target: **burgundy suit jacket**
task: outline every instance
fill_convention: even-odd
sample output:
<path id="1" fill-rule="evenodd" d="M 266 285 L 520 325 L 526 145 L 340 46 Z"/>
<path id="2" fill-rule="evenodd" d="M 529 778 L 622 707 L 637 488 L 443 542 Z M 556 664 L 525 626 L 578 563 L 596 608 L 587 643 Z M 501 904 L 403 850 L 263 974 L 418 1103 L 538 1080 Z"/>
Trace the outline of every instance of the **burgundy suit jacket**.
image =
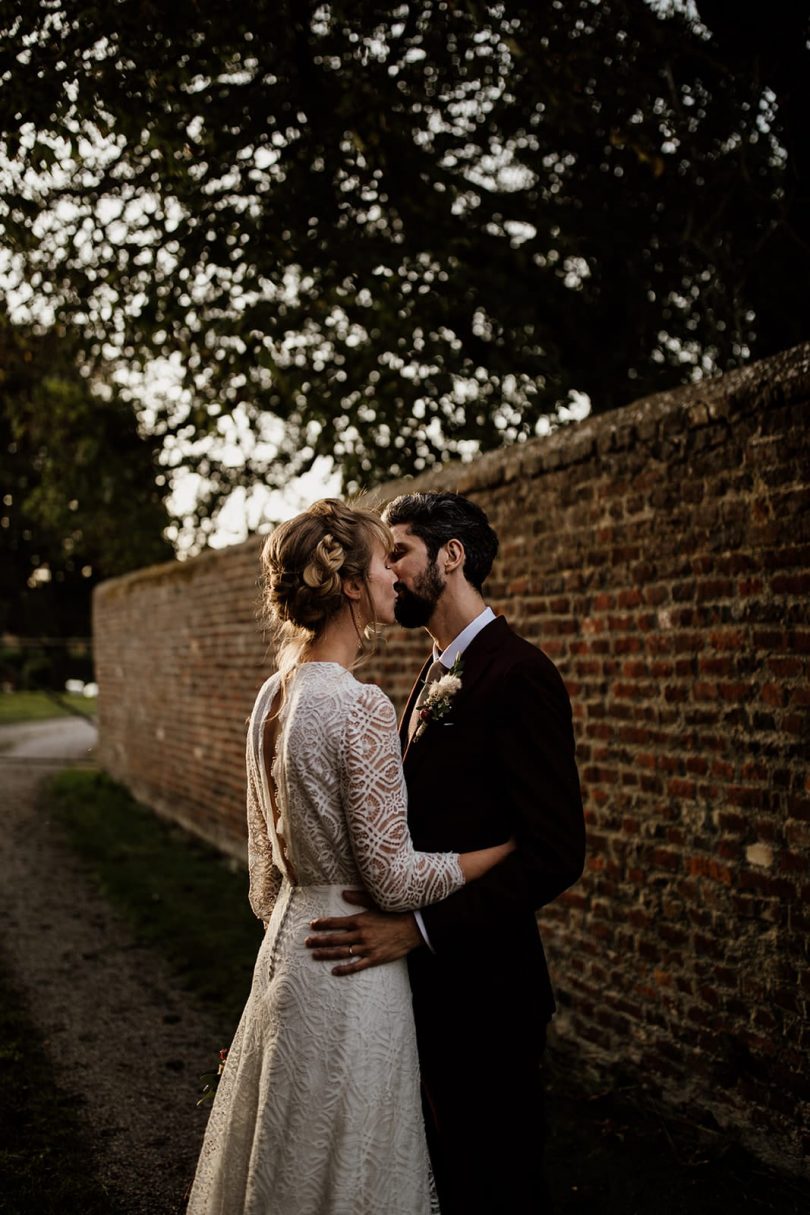
<path id="1" fill-rule="evenodd" d="M 424 851 L 467 851 L 499 843 L 514 835 L 518 847 L 505 861 L 441 902 L 421 909 L 434 954 L 424 947 L 409 955 L 418 1031 L 420 1016 L 436 1019 L 438 997 L 451 1026 L 454 1014 L 467 1017 L 476 1006 L 491 1028 L 496 1009 L 508 1009 L 511 1029 L 517 1018 L 530 1032 L 553 1015 L 554 1001 L 535 913 L 578 879 L 584 865 L 585 833 L 569 698 L 557 668 L 543 652 L 513 632 L 502 616 L 482 628 L 463 654 L 462 683 L 447 717 L 429 724 L 418 739 L 408 743 L 407 724 L 430 660 L 415 684 L 401 722 L 410 832 L 417 848 Z"/>

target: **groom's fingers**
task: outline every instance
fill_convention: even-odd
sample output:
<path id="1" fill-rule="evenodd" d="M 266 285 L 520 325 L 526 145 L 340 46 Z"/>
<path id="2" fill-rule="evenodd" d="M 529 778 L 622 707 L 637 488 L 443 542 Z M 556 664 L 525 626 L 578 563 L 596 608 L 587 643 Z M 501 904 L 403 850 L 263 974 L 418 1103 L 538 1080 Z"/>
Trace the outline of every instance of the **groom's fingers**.
<path id="1" fill-rule="evenodd" d="M 327 917 L 310 921 L 310 927 L 314 935 L 305 938 L 305 945 L 309 948 L 315 950 L 343 947 L 359 940 L 360 934 L 358 930 L 358 917 L 354 916 L 346 917 Z"/>
<path id="2" fill-rule="evenodd" d="M 422 944 L 422 939 L 414 916 L 410 913 L 382 913 L 371 912 L 359 917 L 355 930 L 348 937 L 354 957 L 348 956 L 345 949 L 338 959 L 340 964 L 331 971 L 337 975 L 349 975 L 374 966 L 383 965 L 406 957 L 408 953 Z"/>
<path id="3" fill-rule="evenodd" d="M 311 945 L 312 957 L 316 960 L 323 960 L 327 961 L 336 960 L 345 960 L 348 958 L 360 956 L 355 949 L 354 953 L 350 953 L 345 943 L 337 947 L 333 946 Z"/>
<path id="4" fill-rule="evenodd" d="M 414 916 L 410 913 L 397 913 L 389 914 L 370 911 L 355 916 L 341 917 L 326 917 L 312 921 L 310 926 L 316 934 L 305 938 L 305 944 L 311 949 L 314 960 L 335 961 L 340 964 L 331 972 L 338 975 L 348 975 L 369 967 L 384 964 L 404 957 L 413 949 L 421 945 L 421 938 Z"/>
<path id="5" fill-rule="evenodd" d="M 369 967 L 376 964 L 372 961 L 359 959 L 351 963 L 346 963 L 332 968 L 331 974 L 338 976 L 349 975 Z"/>
<path id="6" fill-rule="evenodd" d="M 330 917 L 326 917 L 315 919 L 310 922 L 310 926 L 313 930 L 318 932 L 333 931 L 345 931 L 358 928 L 359 915 L 347 915 L 349 916 Z"/>

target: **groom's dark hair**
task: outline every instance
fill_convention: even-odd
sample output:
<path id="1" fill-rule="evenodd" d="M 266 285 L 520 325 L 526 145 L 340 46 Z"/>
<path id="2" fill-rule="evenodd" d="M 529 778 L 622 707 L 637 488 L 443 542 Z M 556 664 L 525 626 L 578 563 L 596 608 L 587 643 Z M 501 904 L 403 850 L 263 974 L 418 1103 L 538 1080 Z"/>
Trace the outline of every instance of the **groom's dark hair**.
<path id="1" fill-rule="evenodd" d="M 490 572 L 500 545 L 484 511 L 476 504 L 458 493 L 448 492 L 419 492 L 399 496 L 387 504 L 382 514 L 383 521 L 390 527 L 398 524 L 406 526 L 425 543 L 430 564 L 434 562 L 440 548 L 452 539 L 460 541 L 464 548 L 465 556 L 463 571 L 466 580 L 479 591 Z"/>

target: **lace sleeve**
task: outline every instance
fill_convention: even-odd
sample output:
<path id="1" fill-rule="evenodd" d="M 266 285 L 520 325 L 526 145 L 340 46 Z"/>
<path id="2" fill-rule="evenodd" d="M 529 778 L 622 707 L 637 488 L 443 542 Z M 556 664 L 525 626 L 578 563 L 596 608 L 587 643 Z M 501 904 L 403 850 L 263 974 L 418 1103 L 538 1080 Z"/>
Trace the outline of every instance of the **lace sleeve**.
<path id="1" fill-rule="evenodd" d="M 249 900 L 252 910 L 266 925 L 270 918 L 281 883 L 282 875 L 274 863 L 272 846 L 264 813 L 257 751 L 253 743 L 253 722 L 248 733 L 246 753 L 247 785 L 248 864 L 250 881 Z"/>
<path id="2" fill-rule="evenodd" d="M 355 860 L 364 883 L 380 907 L 388 911 L 408 911 L 441 900 L 462 886 L 464 881 L 457 853 L 421 853 L 414 850 L 408 829 L 406 816 L 407 802 L 400 747 L 393 705 L 379 688 L 365 684 L 353 704 L 347 722 L 344 743 L 344 794 L 345 812 Z"/>

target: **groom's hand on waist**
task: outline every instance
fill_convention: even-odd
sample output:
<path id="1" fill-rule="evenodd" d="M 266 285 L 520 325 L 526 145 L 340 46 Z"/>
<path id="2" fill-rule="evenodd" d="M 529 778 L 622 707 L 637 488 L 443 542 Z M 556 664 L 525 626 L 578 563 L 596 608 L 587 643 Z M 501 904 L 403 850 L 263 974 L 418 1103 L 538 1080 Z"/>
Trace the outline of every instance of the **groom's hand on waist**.
<path id="1" fill-rule="evenodd" d="M 349 916 L 319 918 L 311 922 L 312 935 L 304 941 L 316 960 L 340 962 L 331 972 L 336 975 L 348 975 L 375 966 L 398 960 L 423 943 L 413 913 L 388 913 L 377 910 L 365 891 L 343 891 L 346 901 L 369 909 Z"/>

